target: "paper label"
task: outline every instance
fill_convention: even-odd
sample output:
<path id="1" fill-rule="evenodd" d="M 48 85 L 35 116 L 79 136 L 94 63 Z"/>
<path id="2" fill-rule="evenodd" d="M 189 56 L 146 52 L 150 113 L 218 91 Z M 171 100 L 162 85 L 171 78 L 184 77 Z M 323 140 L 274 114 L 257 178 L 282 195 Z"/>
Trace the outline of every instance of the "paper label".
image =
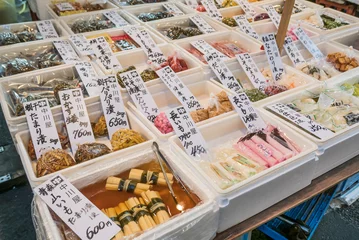
<path id="1" fill-rule="evenodd" d="M 222 21 L 223 16 L 221 14 L 214 3 L 214 1 L 212 0 L 202 0 L 201 2 L 204 7 L 205 8 L 207 13 L 210 17 L 215 19 L 219 21 Z"/>
<path id="2" fill-rule="evenodd" d="M 294 4 L 294 8 L 296 8 L 302 11 L 308 8 L 307 7 L 307 6 L 302 3 L 298 2 L 295 2 Z M 294 12 L 294 9 L 293 10 Z"/>
<path id="3" fill-rule="evenodd" d="M 76 9 L 68 2 L 61 2 L 63 3 L 58 3 L 54 5 L 59 9 L 59 10 L 63 12 L 64 11 L 75 11 Z"/>
<path id="4" fill-rule="evenodd" d="M 209 44 L 203 40 L 198 40 L 190 43 L 190 44 L 203 54 L 206 55 L 210 55 L 214 53 L 215 53 L 223 60 L 227 60 L 230 58 L 220 52 Z"/>
<path id="5" fill-rule="evenodd" d="M 320 139 L 324 139 L 335 136 L 334 135 L 334 133 L 330 130 L 315 122 L 307 117 L 285 105 L 280 103 L 276 103 L 278 104 L 274 104 L 267 107 L 269 109 L 290 121 L 299 126 L 310 133 L 316 136 Z"/>
<path id="6" fill-rule="evenodd" d="M 52 22 L 50 20 L 46 20 L 44 21 L 40 21 L 36 22 L 37 27 L 41 35 L 44 39 L 54 38 L 58 38 L 59 36 L 56 31 L 55 27 L 54 27 Z"/>
<path id="7" fill-rule="evenodd" d="M 75 154 L 79 145 L 85 143 L 90 143 L 95 142 L 94 136 L 84 100 L 81 89 L 71 89 L 69 90 L 60 91 L 59 94 L 63 114 L 69 138 L 71 145 L 72 152 L 75 156 Z"/>
<path id="8" fill-rule="evenodd" d="M 238 4 L 243 10 L 246 14 L 247 15 L 252 17 L 256 15 L 256 13 L 252 6 L 245 0 L 236 0 L 236 1 Z"/>
<path id="9" fill-rule="evenodd" d="M 258 113 L 256 109 L 252 106 L 250 101 L 247 95 L 243 92 L 233 96 L 228 96 L 237 113 L 239 114 L 244 124 L 248 130 L 249 132 L 253 132 L 267 128 L 265 123 Z"/>
<path id="10" fill-rule="evenodd" d="M 166 66 L 166 67 L 156 71 L 157 74 L 166 85 L 181 103 L 190 111 L 199 110 L 197 109 L 202 109 L 202 108 L 199 102 L 195 97 L 180 79 L 170 66 Z"/>
<path id="11" fill-rule="evenodd" d="M 292 62 L 295 66 L 306 62 L 296 46 L 293 42 L 291 37 L 286 37 L 284 41 L 284 48 L 287 54 Z"/>
<path id="12" fill-rule="evenodd" d="M 207 154 L 207 150 L 206 143 L 202 135 L 197 128 L 194 122 L 187 111 L 185 107 L 181 106 L 166 112 L 167 117 L 180 141 L 188 155 L 195 157 L 200 157 Z"/>
<path id="13" fill-rule="evenodd" d="M 215 29 L 210 25 L 201 17 L 199 15 L 195 15 L 195 16 L 190 17 L 191 20 L 199 29 L 201 31 L 204 33 L 211 33 L 215 32 Z"/>
<path id="14" fill-rule="evenodd" d="M 279 24 L 280 24 L 281 17 L 278 13 L 274 8 L 272 5 L 268 5 L 264 6 L 264 8 L 267 12 L 271 20 L 276 27 L 277 28 L 279 28 Z"/>
<path id="15" fill-rule="evenodd" d="M 49 104 L 47 98 L 23 103 L 27 120 L 32 141 L 34 146 L 35 152 L 37 159 L 39 159 L 43 153 L 44 153 L 48 150 L 57 149 L 62 149 L 62 148 L 52 114 L 50 108 Z"/>
<path id="16" fill-rule="evenodd" d="M 126 87 L 128 93 L 138 109 L 139 109 L 146 118 L 152 122 L 153 122 L 159 113 L 159 110 L 155 102 L 144 83 L 140 75 L 136 70 L 134 70 L 119 74 L 124 83 Z"/>
<path id="17" fill-rule="evenodd" d="M 196 9 L 198 5 L 198 4 L 197 0 L 185 0 L 186 5 L 190 6 L 192 9 Z"/>
<path id="18" fill-rule="evenodd" d="M 94 52 L 89 42 L 83 34 L 76 34 L 78 35 L 73 35 L 69 36 L 69 40 L 72 42 L 76 49 L 79 54 L 83 56 L 92 55 L 94 54 Z"/>
<path id="19" fill-rule="evenodd" d="M 114 70 L 117 71 L 122 69 L 122 67 L 118 60 L 114 55 L 108 43 L 105 38 L 101 36 L 101 37 L 91 39 L 89 42 L 93 50 L 95 55 L 98 59 L 101 64 L 106 70 L 110 71 Z"/>
<path id="20" fill-rule="evenodd" d="M 266 34 L 262 35 L 262 39 L 264 46 L 268 62 L 269 62 L 271 71 L 272 72 L 273 80 L 277 81 L 281 80 L 281 79 L 285 72 L 284 68 L 276 41 L 275 36 L 273 33 L 269 33 L 271 34 Z"/>
<path id="21" fill-rule="evenodd" d="M 130 25 L 121 15 L 114 11 L 109 11 L 104 13 L 103 13 L 105 17 L 111 21 L 116 27 L 120 27 Z"/>
<path id="22" fill-rule="evenodd" d="M 100 91 L 97 84 L 97 75 L 95 71 L 90 62 L 79 62 L 75 64 L 75 67 L 78 73 L 80 78 L 84 85 L 87 91 L 90 96 L 99 96 L 100 92 Z"/>
<path id="23" fill-rule="evenodd" d="M 61 57 L 66 64 L 71 64 L 81 61 L 76 52 L 73 48 L 69 41 L 65 40 L 55 40 L 57 41 L 53 41 L 53 43 Z"/>
<path id="24" fill-rule="evenodd" d="M 102 107 L 105 118 L 109 136 L 109 139 L 111 139 L 113 134 L 118 130 L 125 128 L 129 129 L 129 123 L 128 125 L 127 115 L 125 110 L 120 91 L 120 87 L 118 83 L 117 79 L 115 75 L 111 75 L 104 77 L 99 77 L 97 81 L 98 81 L 98 85 L 100 90 L 100 95 Z"/>
<path id="25" fill-rule="evenodd" d="M 229 89 L 235 92 L 235 93 L 239 93 L 243 91 L 243 89 L 238 82 L 230 70 L 220 58 L 216 53 L 213 53 L 209 55 L 205 55 L 206 60 L 208 64 L 217 77 L 221 82 L 221 83 Z"/>
<path id="26" fill-rule="evenodd" d="M 319 59 L 325 58 L 323 54 L 313 41 L 312 41 L 302 28 L 299 27 L 293 30 L 294 33 L 298 38 L 301 42 L 311 54 L 312 54 L 314 58 Z"/>
<path id="27" fill-rule="evenodd" d="M 260 39 L 259 36 L 254 29 L 250 24 L 247 19 L 246 16 L 242 15 L 236 15 L 238 16 L 233 16 L 233 17 L 237 24 L 239 28 L 239 30 L 248 35 L 254 38 L 259 40 Z"/>
<path id="28" fill-rule="evenodd" d="M 260 71 L 258 67 L 248 53 L 242 53 L 244 54 L 240 54 L 236 55 L 237 59 L 240 64 L 242 68 L 253 85 L 256 88 L 263 92 L 264 92 L 264 90 L 267 85 L 267 81 Z"/>
<path id="29" fill-rule="evenodd" d="M 163 3 L 163 7 L 170 13 L 175 16 L 183 16 L 184 14 L 175 4 L 171 3 Z"/>
<path id="30" fill-rule="evenodd" d="M 90 201 L 62 175 L 58 174 L 34 189 L 34 191 L 48 206 L 51 209 L 56 213 L 67 226 L 83 240 L 96 240 L 111 239 L 116 234 L 122 230 Z"/>

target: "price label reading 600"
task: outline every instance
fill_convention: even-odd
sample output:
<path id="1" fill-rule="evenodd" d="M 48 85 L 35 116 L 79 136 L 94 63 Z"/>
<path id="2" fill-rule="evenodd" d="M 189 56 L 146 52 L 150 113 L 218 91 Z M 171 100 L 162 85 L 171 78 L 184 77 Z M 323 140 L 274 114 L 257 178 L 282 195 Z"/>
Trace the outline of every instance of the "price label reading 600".
<path id="1" fill-rule="evenodd" d="M 102 220 L 100 223 L 99 221 L 99 224 L 92 228 L 93 227 L 88 227 L 86 231 L 86 235 L 89 240 L 93 239 L 94 235 L 95 236 L 102 230 L 106 227 L 108 226 L 112 226 L 112 225 L 111 221 L 109 221 L 106 223 L 105 224 Z"/>

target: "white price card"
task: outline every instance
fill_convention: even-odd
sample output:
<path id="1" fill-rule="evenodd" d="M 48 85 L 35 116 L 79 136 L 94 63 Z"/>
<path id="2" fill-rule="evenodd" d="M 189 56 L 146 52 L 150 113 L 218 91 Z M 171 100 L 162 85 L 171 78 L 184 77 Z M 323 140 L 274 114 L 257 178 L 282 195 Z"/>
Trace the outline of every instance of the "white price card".
<path id="1" fill-rule="evenodd" d="M 91 39 L 89 42 L 93 50 L 95 55 L 100 63 L 107 71 L 111 71 L 115 70 L 115 71 L 123 69 L 122 68 L 122 67 L 118 60 L 114 55 L 110 47 L 105 38 L 101 36 L 101 37 Z"/>
<path id="2" fill-rule="evenodd" d="M 110 239 L 122 229 L 118 226 L 91 202 L 72 184 L 62 175 L 58 174 L 34 189 L 34 193 L 38 195 L 48 206 L 51 209 L 56 213 L 67 226 L 83 240 L 99 240 Z"/>
<path id="3" fill-rule="evenodd" d="M 94 52 L 89 42 L 83 34 L 76 34 L 78 35 L 73 35 L 69 36 L 69 40 L 72 42 L 76 49 L 79 54 L 83 56 L 92 55 L 94 54 Z"/>
<path id="4" fill-rule="evenodd" d="M 120 14 L 114 11 L 108 11 L 103 13 L 105 17 L 111 21 L 117 27 L 121 27 L 125 26 L 130 25 Z"/>
<path id="5" fill-rule="evenodd" d="M 143 50 L 144 50 L 150 61 L 159 65 L 160 65 L 167 62 L 166 58 L 155 42 L 146 30 L 141 30 L 134 26 L 132 26 L 124 29 L 127 34 L 140 45 Z"/>
<path id="6" fill-rule="evenodd" d="M 243 89 L 238 82 L 230 70 L 215 52 L 211 54 L 205 56 L 207 62 L 210 67 L 217 77 L 221 82 L 221 83 L 229 89 L 235 92 L 235 93 L 239 93 L 243 91 Z"/>
<path id="7" fill-rule="evenodd" d="M 95 142 L 94 133 L 93 135 L 91 124 L 87 111 L 81 89 L 71 89 L 58 92 L 62 108 L 64 119 L 66 125 L 67 131 L 71 145 L 72 153 L 75 155 L 79 144 L 88 143 Z"/>
<path id="8" fill-rule="evenodd" d="M 124 82 L 126 89 L 132 100 L 145 117 L 153 123 L 159 112 L 159 110 L 152 96 L 145 85 L 140 75 L 136 70 L 125 72 L 119 75 Z"/>
<path id="9" fill-rule="evenodd" d="M 273 80 L 277 81 L 281 80 L 281 79 L 285 72 L 284 68 L 276 41 L 274 33 L 269 33 L 271 34 L 266 34 L 262 35 L 262 41 L 264 45 L 266 55 L 269 63 L 273 78 Z"/>
<path id="10" fill-rule="evenodd" d="M 287 54 L 292 62 L 295 66 L 306 62 L 303 57 L 299 51 L 297 47 L 293 42 L 293 41 L 291 37 L 286 37 L 284 41 L 284 48 Z"/>
<path id="11" fill-rule="evenodd" d="M 125 128 L 129 129 L 129 124 L 127 119 L 127 115 L 123 103 L 119 85 L 117 79 L 115 75 L 110 75 L 105 77 L 99 77 L 97 81 L 98 81 L 98 85 L 100 89 L 100 95 L 102 107 L 105 118 L 109 136 L 111 140 L 112 136 L 117 130 Z"/>
<path id="12" fill-rule="evenodd" d="M 236 0 L 236 1 L 238 4 L 243 10 L 247 16 L 253 17 L 257 14 L 256 13 L 254 9 L 249 3 L 248 1 L 244 0 Z"/>
<path id="13" fill-rule="evenodd" d="M 298 38 L 301 42 L 311 54 L 312 54 L 314 58 L 319 59 L 325 58 L 323 54 L 313 41 L 312 41 L 302 28 L 299 27 L 293 30 L 294 33 Z"/>
<path id="14" fill-rule="evenodd" d="M 185 0 L 186 5 L 190 6 L 192 9 L 196 9 L 198 7 L 198 3 L 197 0 Z"/>
<path id="15" fill-rule="evenodd" d="M 163 3 L 163 7 L 170 13 L 175 16 L 182 16 L 185 14 L 173 3 Z"/>
<path id="16" fill-rule="evenodd" d="M 292 109 L 288 106 L 281 103 L 277 103 L 267 107 L 267 108 L 283 117 L 297 125 L 312 134 L 320 139 L 324 139 L 335 136 L 334 135 L 334 133 L 330 130 L 319 124 L 307 117 L 300 113 L 299 113 Z"/>
<path id="17" fill-rule="evenodd" d="M 47 98 L 28 102 L 23 103 L 24 109 L 29 128 L 32 141 L 34 146 L 35 153 L 38 160 L 42 154 L 49 150 L 56 149 L 62 149 L 61 145 L 57 131 L 49 104 Z"/>
<path id="18" fill-rule="evenodd" d="M 166 115 L 180 141 L 188 155 L 195 157 L 201 157 L 208 154 L 206 143 L 202 135 L 197 128 L 194 122 L 186 108 L 182 106 L 175 108 L 166 112 Z"/>
<path id="19" fill-rule="evenodd" d="M 224 60 L 228 60 L 230 58 L 220 52 L 205 41 L 203 40 L 198 40 L 190 43 L 191 45 L 203 54 L 205 55 L 209 55 L 213 53 L 216 53 L 220 58 Z"/>
<path id="20" fill-rule="evenodd" d="M 307 6 L 302 3 L 298 2 L 295 2 L 294 4 L 293 13 L 296 7 L 298 9 L 302 11 L 303 11 L 307 9 Z"/>
<path id="21" fill-rule="evenodd" d="M 264 90 L 267 85 L 267 81 L 263 75 L 260 71 L 258 67 L 253 60 L 251 56 L 247 53 L 242 53 L 244 54 L 240 54 L 236 55 L 238 61 L 242 68 L 253 85 L 256 88 L 263 92 L 264 92 Z"/>
<path id="22" fill-rule="evenodd" d="M 276 27 L 277 28 L 279 28 L 279 24 L 280 24 L 281 17 L 278 13 L 274 8 L 272 5 L 268 5 L 264 6 L 264 8 L 267 12 L 271 20 Z"/>
<path id="23" fill-rule="evenodd" d="M 95 71 L 90 62 L 79 62 L 75 64 L 75 67 L 81 80 L 83 83 L 86 89 L 86 90 L 90 96 L 99 96 L 100 91 L 99 90 L 97 83 L 97 75 Z"/>
<path id="24" fill-rule="evenodd" d="M 228 96 L 237 113 L 239 114 L 244 124 L 249 132 L 253 132 L 264 129 L 266 128 L 266 124 L 260 116 L 257 111 L 252 105 L 247 95 L 243 92 L 233 96 Z"/>
<path id="25" fill-rule="evenodd" d="M 36 24 L 39 31 L 41 35 L 44 39 L 54 38 L 58 38 L 59 36 L 52 22 L 53 21 L 47 20 L 43 21 L 37 21 Z"/>
<path id="26" fill-rule="evenodd" d="M 76 53 L 69 41 L 65 40 L 55 40 L 57 41 L 53 41 L 53 43 L 56 49 L 65 63 L 67 64 L 71 64 L 81 61 L 79 57 Z"/>
<path id="27" fill-rule="evenodd" d="M 207 13 L 210 17 L 215 19 L 219 21 L 222 21 L 223 16 L 222 15 L 217 8 L 213 0 L 202 0 L 201 2 L 204 7 L 205 8 Z"/>
<path id="28" fill-rule="evenodd" d="M 201 31 L 204 33 L 211 33 L 215 32 L 215 29 L 204 20 L 201 16 L 197 15 L 190 17 L 190 19 L 199 29 Z"/>
<path id="29" fill-rule="evenodd" d="M 247 19 L 245 15 L 236 15 L 238 16 L 233 16 L 233 17 L 237 24 L 239 28 L 239 30 L 248 35 L 254 38 L 259 40 L 260 39 L 259 36 L 254 29 L 250 24 Z"/>
<path id="30" fill-rule="evenodd" d="M 54 5 L 61 11 L 75 11 L 76 9 L 68 2 L 61 2 L 63 3 L 58 3 Z"/>
<path id="31" fill-rule="evenodd" d="M 170 66 L 166 66 L 166 67 L 156 71 L 157 74 L 166 85 L 181 103 L 190 111 L 192 111 L 197 110 L 202 108 L 199 102 L 186 86 L 184 84 Z"/>

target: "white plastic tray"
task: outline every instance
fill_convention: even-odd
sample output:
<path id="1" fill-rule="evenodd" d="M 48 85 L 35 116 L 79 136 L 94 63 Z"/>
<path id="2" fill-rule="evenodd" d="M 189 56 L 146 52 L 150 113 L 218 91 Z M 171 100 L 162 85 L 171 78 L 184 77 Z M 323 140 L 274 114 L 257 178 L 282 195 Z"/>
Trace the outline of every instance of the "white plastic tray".
<path id="1" fill-rule="evenodd" d="M 305 5 L 307 8 L 303 10 L 304 11 L 298 13 L 292 14 L 292 16 L 296 16 L 301 14 L 304 12 L 310 11 L 314 9 L 323 9 L 323 6 L 320 5 L 309 1 L 303 0 L 295 0 L 295 2 Z M 285 1 L 283 0 L 271 0 L 273 1 L 258 2 L 253 4 L 256 6 L 263 9 L 265 5 L 273 5 L 273 6 L 277 5 L 281 5 L 283 6 Z"/>
<path id="2" fill-rule="evenodd" d="M 217 201 L 220 207 L 219 233 L 251 217 L 296 192 L 309 185 L 312 179 L 315 163 L 315 155 L 316 145 L 294 131 L 289 127 L 282 124 L 264 112 L 259 112 L 261 116 L 266 122 L 278 127 L 290 138 L 294 140 L 303 149 L 300 154 L 275 166 L 253 176 L 224 190 L 218 187 L 199 165 L 196 161 L 192 159 L 185 153 L 181 144 L 176 136 L 171 137 L 169 140 L 173 146 L 173 150 L 176 154 L 180 154 L 185 162 L 194 171 L 197 176 L 200 175 L 204 181 L 214 193 Z M 209 149 L 234 139 L 238 139 L 246 134 L 246 130 L 243 123 L 238 115 L 232 115 L 221 120 L 199 127 L 199 130 L 202 134 L 206 142 Z"/>
<path id="3" fill-rule="evenodd" d="M 352 47 L 355 42 L 358 41 L 359 33 L 359 28 L 351 28 L 344 32 L 342 31 L 339 33 L 332 36 L 328 36 L 328 39 L 332 40 L 330 42 L 341 46 L 342 47 L 346 48 L 348 47 Z M 359 45 L 355 45 L 357 46 L 355 50 L 355 48 L 352 49 L 356 52 L 359 53 Z"/>

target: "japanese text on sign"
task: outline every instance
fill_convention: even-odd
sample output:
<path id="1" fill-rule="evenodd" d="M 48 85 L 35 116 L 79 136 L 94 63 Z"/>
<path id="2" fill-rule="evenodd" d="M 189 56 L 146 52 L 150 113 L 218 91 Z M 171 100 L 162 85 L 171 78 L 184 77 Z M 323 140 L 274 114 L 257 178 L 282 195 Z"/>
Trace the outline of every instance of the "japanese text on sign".
<path id="1" fill-rule="evenodd" d="M 120 27 L 129 25 L 129 23 L 118 13 L 114 11 L 110 11 L 103 13 L 105 17 L 111 21 L 116 27 Z"/>
<path id="2" fill-rule="evenodd" d="M 253 28 L 249 23 L 246 17 L 247 16 L 241 15 L 236 15 L 238 16 L 233 16 L 233 17 L 237 24 L 240 30 L 246 34 L 256 39 L 259 39 L 259 36 Z"/>
<path id="3" fill-rule="evenodd" d="M 53 43 L 56 49 L 65 63 L 67 64 L 71 64 L 81 61 L 76 52 L 73 48 L 71 44 L 66 40 L 55 40 L 57 41 L 53 41 Z"/>
<path id="4" fill-rule="evenodd" d="M 34 146 L 35 152 L 37 159 L 41 158 L 40 157 L 45 151 L 55 149 L 62 149 L 58 134 L 49 105 L 48 100 L 46 99 L 41 99 L 33 101 L 29 102 L 26 102 L 23 104 L 29 128 L 32 141 Z"/>
<path id="5" fill-rule="evenodd" d="M 115 75 L 112 75 L 104 77 L 98 78 L 98 85 L 100 89 L 100 94 L 102 107 L 104 114 L 108 131 L 109 137 L 111 139 L 113 134 L 118 130 L 125 128 L 129 128 L 128 120 L 127 119 L 127 115 L 125 111 L 123 103 L 119 85 L 117 79 Z"/>
<path id="6" fill-rule="evenodd" d="M 168 12 L 175 16 L 181 16 L 185 14 L 175 5 L 176 4 L 171 3 L 164 3 L 163 6 Z"/>
<path id="7" fill-rule="evenodd" d="M 284 49 L 285 49 L 287 54 L 291 60 L 294 65 L 298 65 L 304 63 L 305 63 L 305 61 L 303 57 L 296 46 L 293 42 L 291 37 L 286 37 L 284 41 Z"/>
<path id="8" fill-rule="evenodd" d="M 118 70 L 122 69 L 122 67 L 118 60 L 114 55 L 109 45 L 104 37 L 97 37 L 99 38 L 94 38 L 89 41 L 92 48 L 101 65 L 107 70 L 109 71 Z"/>
<path id="9" fill-rule="evenodd" d="M 44 39 L 54 38 L 58 38 L 59 36 L 56 31 L 53 25 L 52 21 L 48 20 L 44 20 L 46 21 L 40 21 L 36 22 L 37 27 L 41 35 Z"/>
<path id="10" fill-rule="evenodd" d="M 331 137 L 335 134 L 333 132 L 319 124 L 315 122 L 309 118 L 301 114 L 290 108 L 290 107 L 280 103 L 279 103 L 271 105 L 267 108 L 278 114 L 284 117 L 295 124 L 299 126 L 305 130 L 321 139 L 325 139 L 326 138 Z"/>
<path id="11" fill-rule="evenodd" d="M 256 13 L 252 6 L 245 0 L 236 0 L 238 4 L 248 16 L 252 17 L 256 15 Z"/>
<path id="12" fill-rule="evenodd" d="M 59 3 L 55 4 L 57 8 L 61 11 L 73 11 L 76 9 L 68 2 L 61 2 L 63 3 Z"/>
<path id="13" fill-rule="evenodd" d="M 320 50 L 315 44 L 309 37 L 302 28 L 299 27 L 293 30 L 294 33 L 298 38 L 301 42 L 306 48 L 313 56 L 313 57 L 317 59 L 321 59 L 325 57 L 324 56 L 322 52 Z"/>
<path id="14" fill-rule="evenodd" d="M 269 33 L 271 34 L 266 34 L 262 35 L 262 41 L 263 41 L 266 54 L 268 62 L 269 62 L 272 75 L 274 80 L 277 81 L 281 80 L 281 79 L 285 72 L 284 68 L 276 41 L 275 36 L 273 33 Z"/>
<path id="15" fill-rule="evenodd" d="M 131 71 L 120 74 L 120 76 L 124 83 L 126 87 L 128 93 L 138 109 L 139 109 L 146 118 L 152 122 L 153 122 L 159 113 L 159 110 L 156 104 L 144 83 L 141 77 L 136 70 Z"/>
<path id="16" fill-rule="evenodd" d="M 90 44 L 86 38 L 83 34 L 76 34 L 78 35 L 73 35 L 69 36 L 69 40 L 72 42 L 79 54 L 83 56 L 90 55 L 94 54 Z"/>
<path id="17" fill-rule="evenodd" d="M 185 0 L 186 5 L 190 6 L 192 9 L 196 9 L 198 5 L 198 4 L 197 0 Z"/>
<path id="18" fill-rule="evenodd" d="M 97 240 L 110 239 L 121 230 L 120 228 L 92 203 L 77 189 L 65 178 L 60 174 L 58 174 L 34 189 L 34 191 L 61 219 L 72 230 L 83 240 Z"/>
<path id="19" fill-rule="evenodd" d="M 85 103 L 83 97 L 81 89 L 72 89 L 68 90 L 60 91 L 59 96 L 62 108 L 64 118 L 68 134 L 71 145 L 72 153 L 75 154 L 77 150 L 79 144 L 91 142 L 94 142 L 95 140 L 92 130 L 91 123 L 89 119 Z"/>
<path id="20" fill-rule="evenodd" d="M 198 40 L 190 43 L 190 44 L 203 54 L 205 55 L 209 55 L 213 53 L 216 53 L 220 58 L 224 60 L 228 60 L 229 58 L 224 54 L 220 52 L 205 41 L 203 40 Z"/>
<path id="21" fill-rule="evenodd" d="M 80 78 L 84 85 L 87 91 L 90 96 L 98 96 L 100 92 L 97 85 L 97 79 L 96 81 L 97 75 L 95 71 L 90 62 L 79 62 L 75 64 L 75 67 L 78 73 Z"/>
<path id="22" fill-rule="evenodd" d="M 215 19 L 221 22 L 223 17 L 217 8 L 213 0 L 202 0 L 201 2 L 202 4 L 205 8 L 207 13 L 210 17 Z"/>
<path id="23" fill-rule="evenodd" d="M 199 15 L 195 15 L 195 16 L 190 17 L 191 20 L 199 29 L 201 31 L 204 33 L 211 33 L 215 32 L 215 29 L 210 25 L 201 17 Z"/>
<path id="24" fill-rule="evenodd" d="M 264 7 L 264 8 L 267 12 L 271 20 L 276 27 L 277 28 L 279 28 L 280 21 L 281 17 L 278 13 L 274 8 L 272 5 L 267 5 L 265 6 Z"/>

